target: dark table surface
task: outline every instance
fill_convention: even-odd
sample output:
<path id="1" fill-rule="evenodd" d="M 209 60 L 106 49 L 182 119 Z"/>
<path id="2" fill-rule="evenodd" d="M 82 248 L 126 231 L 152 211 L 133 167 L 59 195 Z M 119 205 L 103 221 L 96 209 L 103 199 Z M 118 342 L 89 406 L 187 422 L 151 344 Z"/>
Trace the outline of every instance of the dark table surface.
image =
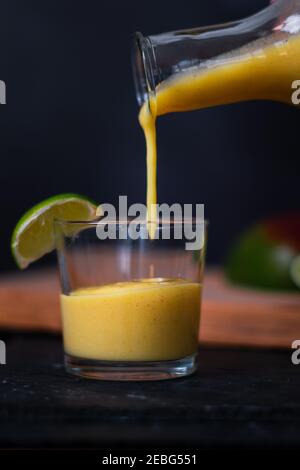
<path id="1" fill-rule="evenodd" d="M 131 446 L 137 447 L 180 446 L 203 448 L 297 448 L 300 444 L 300 367 L 291 364 L 291 351 L 267 350 L 200 349 L 199 371 L 193 376 L 170 381 L 135 383 L 102 382 L 80 379 L 66 374 L 63 367 L 61 339 L 57 336 L 33 334 L 2 333 L 0 339 L 6 340 L 7 352 L 7 364 L 0 367 L 0 448 L 39 447 L 97 448 Z"/>

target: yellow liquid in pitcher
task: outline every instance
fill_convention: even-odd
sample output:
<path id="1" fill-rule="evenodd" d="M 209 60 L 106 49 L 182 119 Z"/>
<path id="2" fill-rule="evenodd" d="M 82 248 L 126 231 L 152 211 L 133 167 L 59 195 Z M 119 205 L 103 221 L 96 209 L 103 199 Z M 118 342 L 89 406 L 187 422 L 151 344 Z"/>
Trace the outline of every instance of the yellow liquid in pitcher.
<path id="1" fill-rule="evenodd" d="M 149 361 L 178 359 L 194 354 L 197 350 L 199 325 L 201 286 L 197 283 L 193 283 L 179 279 L 170 280 L 158 279 L 147 279 L 138 281 L 117 283 L 98 287 L 93 287 L 77 290 L 68 295 L 61 295 L 61 301 L 65 350 L 68 354 L 79 357 L 100 360 Z"/>
<path id="2" fill-rule="evenodd" d="M 262 99 L 291 103 L 292 90 L 291 85 L 294 80 L 300 79 L 300 36 L 293 36 L 288 39 L 280 39 L 272 44 L 262 41 L 258 41 L 229 54 L 225 54 L 214 60 L 205 68 L 193 68 L 168 79 L 156 87 L 156 97 L 151 98 L 149 103 L 145 103 L 140 110 L 139 119 L 145 135 L 147 150 L 147 198 L 148 220 L 155 221 L 155 213 L 153 205 L 157 203 L 156 172 L 157 153 L 156 142 L 156 117 L 167 113 L 193 110 L 242 101 Z"/>

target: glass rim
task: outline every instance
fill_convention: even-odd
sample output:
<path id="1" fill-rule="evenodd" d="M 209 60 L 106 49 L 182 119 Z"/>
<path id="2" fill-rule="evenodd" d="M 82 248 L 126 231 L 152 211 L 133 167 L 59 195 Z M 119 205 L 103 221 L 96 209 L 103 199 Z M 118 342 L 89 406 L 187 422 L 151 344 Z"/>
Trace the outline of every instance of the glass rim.
<path id="1" fill-rule="evenodd" d="M 204 224 L 206 227 L 209 223 L 209 221 L 205 219 L 192 218 L 180 220 L 169 220 L 159 219 L 155 221 L 140 220 L 136 220 L 136 217 L 129 217 L 126 219 L 119 219 L 101 220 L 101 216 L 95 219 L 89 220 L 65 220 L 57 218 L 53 219 L 55 225 L 67 225 L 85 225 L 90 226 L 105 225 L 112 224 L 110 225 L 122 226 L 136 223 L 136 225 L 150 225 L 152 224 L 158 227 L 172 226 L 181 225 L 183 226 L 188 225 L 197 225 Z"/>

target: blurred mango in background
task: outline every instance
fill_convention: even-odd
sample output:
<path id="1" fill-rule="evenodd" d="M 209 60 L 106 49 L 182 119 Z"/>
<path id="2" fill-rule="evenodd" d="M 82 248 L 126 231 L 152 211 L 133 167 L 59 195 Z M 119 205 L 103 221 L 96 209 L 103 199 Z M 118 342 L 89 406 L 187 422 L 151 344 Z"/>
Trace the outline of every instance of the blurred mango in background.
<path id="1" fill-rule="evenodd" d="M 293 291 L 298 290 L 300 294 L 300 212 L 297 211 L 276 216 L 260 222 L 251 227 L 242 234 L 235 242 L 228 255 L 225 265 L 225 273 L 228 279 L 234 283 L 246 286 L 263 289 Z"/>

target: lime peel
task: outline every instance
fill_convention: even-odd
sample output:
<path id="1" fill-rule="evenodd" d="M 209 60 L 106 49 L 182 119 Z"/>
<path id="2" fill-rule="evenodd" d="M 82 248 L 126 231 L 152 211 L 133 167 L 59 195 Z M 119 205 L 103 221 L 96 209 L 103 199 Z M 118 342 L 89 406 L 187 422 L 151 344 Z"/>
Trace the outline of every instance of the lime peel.
<path id="1" fill-rule="evenodd" d="M 33 262 L 50 252 L 55 248 L 55 240 L 53 226 L 53 222 L 55 218 L 63 220 L 93 220 L 96 216 L 97 204 L 87 197 L 73 193 L 64 193 L 49 198 L 39 203 L 33 207 L 23 215 L 17 224 L 13 232 L 11 242 L 11 249 L 15 260 L 19 268 L 23 269 Z"/>

